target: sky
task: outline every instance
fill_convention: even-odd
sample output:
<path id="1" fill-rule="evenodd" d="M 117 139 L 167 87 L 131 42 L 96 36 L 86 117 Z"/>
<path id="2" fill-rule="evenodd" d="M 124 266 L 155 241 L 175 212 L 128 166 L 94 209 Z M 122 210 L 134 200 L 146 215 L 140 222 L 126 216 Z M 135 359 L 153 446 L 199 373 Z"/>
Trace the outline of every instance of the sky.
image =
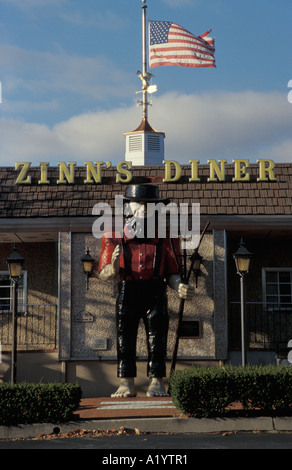
<path id="1" fill-rule="evenodd" d="M 0 72 L 1 92 L 0 115 L 0 166 L 14 166 L 15 162 L 48 162 L 53 166 L 59 161 L 73 161 L 82 166 L 85 161 L 111 161 L 113 165 L 125 159 L 125 133 L 136 129 L 141 122 L 142 110 L 137 104 L 137 91 L 141 89 L 141 82 L 136 73 L 142 66 L 142 0 L 0 0 Z M 149 20 L 174 21 L 197 36 L 212 28 L 211 36 L 215 37 L 216 68 L 155 67 L 153 83 L 158 86 L 158 92 L 152 95 L 152 105 L 149 110 L 149 122 L 155 130 L 166 133 L 164 159 L 186 164 L 195 159 L 205 164 L 209 159 L 225 159 L 229 164 L 234 159 L 249 159 L 251 163 L 261 158 L 269 158 L 278 163 L 292 162 L 292 99 L 287 96 L 292 86 L 292 49 L 292 0 L 147 0 L 147 16 Z"/>

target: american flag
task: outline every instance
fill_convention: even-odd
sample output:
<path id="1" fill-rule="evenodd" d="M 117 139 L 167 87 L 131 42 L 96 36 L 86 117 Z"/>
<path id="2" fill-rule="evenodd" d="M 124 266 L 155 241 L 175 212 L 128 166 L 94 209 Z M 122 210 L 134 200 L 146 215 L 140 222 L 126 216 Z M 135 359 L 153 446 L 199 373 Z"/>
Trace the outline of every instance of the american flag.
<path id="1" fill-rule="evenodd" d="M 150 21 L 149 54 L 149 64 L 151 69 L 158 66 L 163 66 L 172 65 L 190 67 L 216 67 L 214 55 L 215 51 L 214 42 L 214 38 L 207 37 L 211 30 L 197 37 L 177 24 L 172 22 L 162 21 Z"/>

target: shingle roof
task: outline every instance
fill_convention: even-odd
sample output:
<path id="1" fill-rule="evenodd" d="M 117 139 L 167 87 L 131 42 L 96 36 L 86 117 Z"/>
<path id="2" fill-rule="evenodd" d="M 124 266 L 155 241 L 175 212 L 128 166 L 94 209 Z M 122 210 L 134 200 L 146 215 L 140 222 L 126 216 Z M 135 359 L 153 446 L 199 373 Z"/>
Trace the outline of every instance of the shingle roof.
<path id="1" fill-rule="evenodd" d="M 182 202 L 190 204 L 194 202 L 200 203 L 200 215 L 292 215 L 292 163 L 275 165 L 276 182 L 258 182 L 258 165 L 251 165 L 248 169 L 251 177 L 249 182 L 231 182 L 234 175 L 234 168 L 232 164 L 226 165 L 226 177 L 224 182 L 208 182 L 209 172 L 209 165 L 199 165 L 199 172 L 200 182 L 189 182 L 190 174 L 190 165 L 181 165 L 182 175 L 179 181 L 174 183 L 162 182 L 165 175 L 165 166 L 133 167 L 131 171 L 134 176 L 130 184 L 145 183 L 158 184 L 161 197 L 167 197 L 177 204 Z M 102 201 L 114 205 L 114 195 L 123 195 L 125 190 L 125 184 L 116 182 L 116 168 L 104 170 L 101 184 L 85 184 L 86 174 L 86 167 L 75 167 L 75 184 L 57 184 L 59 173 L 59 167 L 48 167 L 48 178 L 51 184 L 45 185 L 39 185 L 40 173 L 40 167 L 30 167 L 31 185 L 16 185 L 15 181 L 19 172 L 12 167 L 1 167 L 0 172 L 0 218 L 21 217 L 85 217 L 92 216 L 92 209 L 95 204 Z"/>

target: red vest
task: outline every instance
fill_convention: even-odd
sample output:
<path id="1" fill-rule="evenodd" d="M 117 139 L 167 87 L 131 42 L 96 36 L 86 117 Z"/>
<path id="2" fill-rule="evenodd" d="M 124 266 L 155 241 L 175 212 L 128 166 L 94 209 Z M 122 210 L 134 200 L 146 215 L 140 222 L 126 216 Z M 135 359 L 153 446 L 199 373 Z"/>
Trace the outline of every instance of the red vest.
<path id="1" fill-rule="evenodd" d="M 168 275 L 178 273 L 178 269 L 177 262 L 180 262 L 180 258 L 179 239 L 173 239 L 172 244 L 169 237 L 161 239 L 156 238 L 144 240 L 140 240 L 135 238 L 127 238 L 125 234 L 123 240 L 120 238 L 115 238 L 114 234 L 108 233 L 103 235 L 99 265 L 99 273 L 106 265 L 111 264 L 111 260 L 114 249 L 118 245 L 122 246 L 120 261 L 120 276 L 121 280 L 149 280 L 154 278 L 162 280 Z M 173 252 L 173 247 L 177 255 L 177 260 Z"/>

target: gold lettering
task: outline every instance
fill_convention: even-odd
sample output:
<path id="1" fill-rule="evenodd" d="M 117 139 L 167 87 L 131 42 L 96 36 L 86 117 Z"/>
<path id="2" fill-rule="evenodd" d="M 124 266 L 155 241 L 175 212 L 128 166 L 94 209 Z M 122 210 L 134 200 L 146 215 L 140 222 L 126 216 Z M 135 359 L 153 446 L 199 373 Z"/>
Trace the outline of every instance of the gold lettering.
<path id="1" fill-rule="evenodd" d="M 116 176 L 116 182 L 119 183 L 129 183 L 132 179 L 132 173 L 128 170 L 132 168 L 132 163 L 130 162 L 122 161 L 117 164 L 117 169 L 118 173 Z M 124 175 L 123 177 L 120 175 Z"/>
<path id="2" fill-rule="evenodd" d="M 112 165 L 110 161 L 104 162 L 90 162 L 88 161 L 84 163 L 86 170 L 86 179 L 84 179 L 84 184 L 100 184 L 102 181 L 102 175 L 103 169 L 109 169 Z M 235 159 L 231 161 L 234 165 L 234 174 L 231 182 L 239 182 L 250 181 L 251 177 L 248 171 L 250 164 L 249 159 Z M 208 182 L 225 182 L 225 172 L 227 160 L 208 160 L 209 168 L 209 175 Z M 258 182 L 276 181 L 275 171 L 275 163 L 269 159 L 260 159 L 256 161 L 259 165 Z M 74 184 L 74 179 L 76 162 L 58 162 L 59 170 L 59 178 L 56 184 Z M 181 179 L 182 171 L 180 164 L 176 161 L 172 160 L 164 160 L 165 170 L 165 175 L 163 182 L 170 183 L 177 182 Z M 116 183 L 130 183 L 133 178 L 131 162 L 121 161 L 116 165 Z M 32 185 L 32 179 L 29 173 L 32 163 L 30 162 L 15 162 L 15 170 L 20 170 L 16 179 L 15 184 Z M 190 173 L 189 182 L 200 182 L 199 171 L 200 160 L 189 160 L 190 168 Z M 52 182 L 48 178 L 48 168 L 51 164 L 47 162 L 39 162 L 40 174 L 39 185 L 47 185 Z M 145 167 L 145 174 L 147 174 L 147 167 Z"/>
<path id="3" fill-rule="evenodd" d="M 269 159 L 263 159 L 261 160 L 256 160 L 259 164 L 259 178 L 257 178 L 258 183 L 259 182 L 272 181 L 276 181 L 276 178 L 273 170 L 274 170 L 275 165 L 273 161 Z M 266 173 L 268 173 L 268 176 L 266 176 Z M 268 164 L 268 166 L 265 165 Z"/>
<path id="4" fill-rule="evenodd" d="M 189 162 L 191 165 L 191 178 L 189 178 L 189 182 L 200 182 L 200 178 L 198 176 L 198 163 L 201 161 L 197 160 L 190 160 Z"/>
<path id="5" fill-rule="evenodd" d="M 16 180 L 16 184 L 31 184 L 31 176 L 27 176 L 27 173 L 31 165 L 31 163 L 29 162 L 18 162 L 16 163 L 15 164 L 15 170 L 18 170 L 22 165 L 22 168 Z"/>
<path id="6" fill-rule="evenodd" d="M 58 164 L 60 169 L 59 176 L 59 180 L 57 180 L 57 184 L 62 184 L 66 183 L 66 181 L 70 184 L 74 184 L 74 168 L 76 165 L 76 163 L 74 162 L 69 162 L 69 166 L 70 168 L 69 170 L 66 164 L 67 163 L 61 162 L 56 163 Z"/>
<path id="7" fill-rule="evenodd" d="M 163 161 L 163 163 L 165 166 L 165 177 L 163 180 L 163 182 L 175 182 L 179 180 L 181 176 L 181 168 L 178 162 L 174 161 Z M 174 166 L 175 172 L 174 176 L 172 178 L 171 173 L 172 165 Z"/>
<path id="8" fill-rule="evenodd" d="M 39 163 L 39 164 L 41 168 L 41 178 L 38 182 L 38 184 L 49 184 L 49 182 L 47 178 L 47 168 L 49 165 L 49 163 L 45 162 L 44 162 Z"/>
<path id="9" fill-rule="evenodd" d="M 210 177 L 208 178 L 208 182 L 216 182 L 218 177 L 218 181 L 225 181 L 225 163 L 228 161 L 224 160 L 218 160 L 221 166 L 220 170 L 216 161 L 214 160 L 208 160 L 208 162 L 210 166 Z M 215 176 L 215 172 L 217 176 L 216 178 Z"/>
<path id="10" fill-rule="evenodd" d="M 246 168 L 249 167 L 249 160 L 247 159 L 239 159 L 237 160 L 231 160 L 234 164 L 234 171 L 235 177 L 231 180 L 234 182 L 246 181 L 250 181 L 250 174 L 246 172 Z"/>
<path id="11" fill-rule="evenodd" d="M 84 181 L 85 184 L 90 184 L 94 182 L 97 183 L 101 183 L 101 169 L 102 165 L 106 165 L 106 168 L 110 168 L 111 164 L 111 162 L 107 161 L 106 163 L 102 162 L 95 162 L 96 167 L 96 170 L 92 162 L 85 162 L 86 167 L 87 171 L 87 177 Z"/>

